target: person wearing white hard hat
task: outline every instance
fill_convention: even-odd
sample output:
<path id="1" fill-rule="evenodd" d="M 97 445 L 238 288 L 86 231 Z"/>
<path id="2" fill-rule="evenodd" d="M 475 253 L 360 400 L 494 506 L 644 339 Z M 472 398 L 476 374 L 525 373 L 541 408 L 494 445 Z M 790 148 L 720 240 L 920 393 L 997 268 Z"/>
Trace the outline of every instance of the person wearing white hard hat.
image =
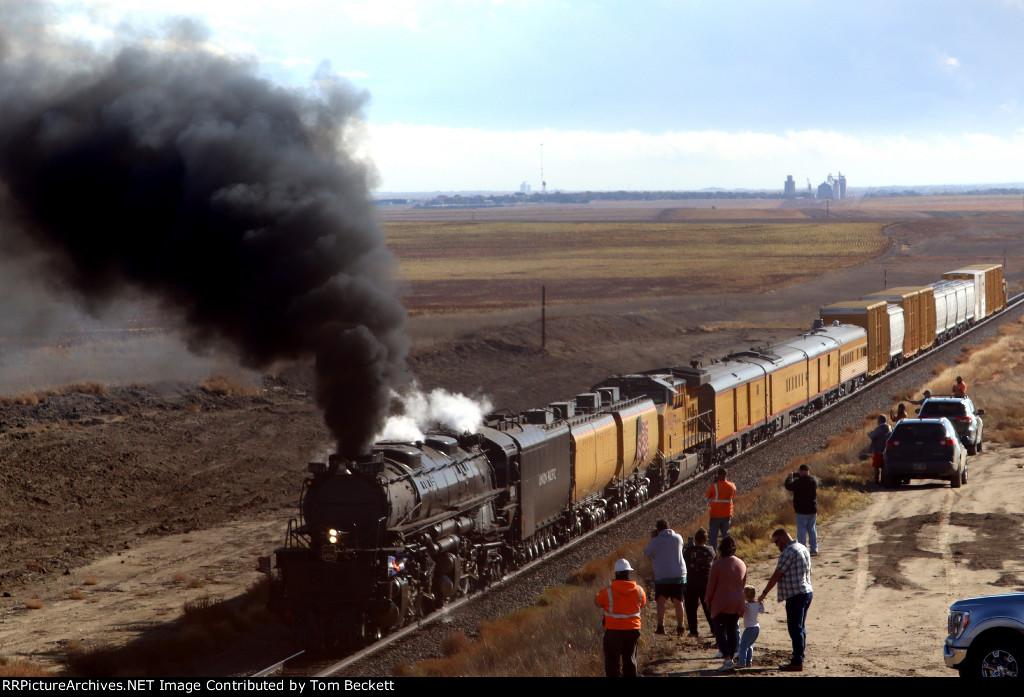
<path id="1" fill-rule="evenodd" d="M 615 580 L 595 595 L 595 604 L 604 610 L 604 621 L 605 633 L 603 643 L 606 677 L 637 677 L 637 648 L 640 636 L 641 620 L 640 609 L 647 603 L 645 591 L 634 581 L 630 580 L 630 572 L 634 570 L 627 559 L 618 559 L 614 565 Z"/>

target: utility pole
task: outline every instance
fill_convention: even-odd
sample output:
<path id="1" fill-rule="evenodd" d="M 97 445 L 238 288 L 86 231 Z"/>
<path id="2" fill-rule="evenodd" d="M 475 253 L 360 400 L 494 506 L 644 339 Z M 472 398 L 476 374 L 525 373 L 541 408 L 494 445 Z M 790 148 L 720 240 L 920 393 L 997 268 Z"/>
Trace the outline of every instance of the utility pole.
<path id="1" fill-rule="evenodd" d="M 542 313 L 541 317 L 542 323 L 542 349 L 546 348 L 546 286 L 542 284 Z"/>

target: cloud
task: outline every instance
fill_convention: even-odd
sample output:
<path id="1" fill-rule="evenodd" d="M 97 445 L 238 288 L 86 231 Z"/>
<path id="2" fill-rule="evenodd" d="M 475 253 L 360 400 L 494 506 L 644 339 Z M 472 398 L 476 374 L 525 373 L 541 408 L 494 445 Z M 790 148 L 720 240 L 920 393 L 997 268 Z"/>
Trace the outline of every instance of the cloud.
<path id="1" fill-rule="evenodd" d="M 958 58 L 949 55 L 945 53 L 941 53 L 941 58 L 943 66 L 951 70 L 955 70 L 960 68 L 960 62 Z"/>

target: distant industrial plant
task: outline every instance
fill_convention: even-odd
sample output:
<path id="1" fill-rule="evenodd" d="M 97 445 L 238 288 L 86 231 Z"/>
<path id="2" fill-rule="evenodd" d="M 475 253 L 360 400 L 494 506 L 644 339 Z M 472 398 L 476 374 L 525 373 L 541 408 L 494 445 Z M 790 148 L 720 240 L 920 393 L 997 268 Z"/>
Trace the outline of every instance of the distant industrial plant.
<path id="1" fill-rule="evenodd" d="M 830 172 L 827 179 L 814 190 L 808 178 L 806 192 L 803 196 L 797 194 L 796 184 L 792 175 L 788 175 L 784 185 L 784 198 L 791 198 L 803 197 L 830 200 L 847 199 L 847 184 L 846 177 L 840 172 L 836 178 Z"/>

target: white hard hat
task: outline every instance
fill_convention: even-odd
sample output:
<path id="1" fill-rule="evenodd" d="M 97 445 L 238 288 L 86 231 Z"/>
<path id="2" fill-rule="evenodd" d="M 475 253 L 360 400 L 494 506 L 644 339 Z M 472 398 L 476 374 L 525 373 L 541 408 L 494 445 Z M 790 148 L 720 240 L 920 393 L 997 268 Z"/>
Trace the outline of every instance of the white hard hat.
<path id="1" fill-rule="evenodd" d="M 617 573 L 627 571 L 634 571 L 627 559 L 618 559 L 615 563 L 614 568 L 614 572 Z"/>

